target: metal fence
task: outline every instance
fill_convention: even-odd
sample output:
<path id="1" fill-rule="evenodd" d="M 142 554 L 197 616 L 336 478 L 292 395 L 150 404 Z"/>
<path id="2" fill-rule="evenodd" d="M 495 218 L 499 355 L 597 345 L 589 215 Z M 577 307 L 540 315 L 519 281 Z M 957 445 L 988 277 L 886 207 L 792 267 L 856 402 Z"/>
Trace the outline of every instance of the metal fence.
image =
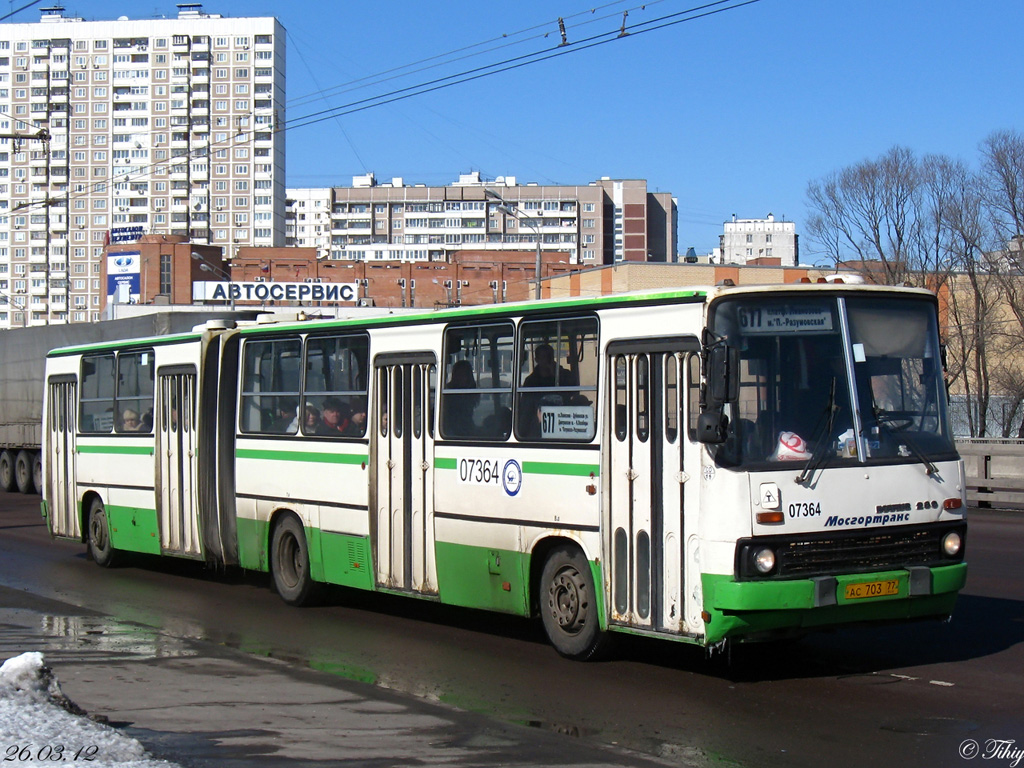
<path id="1" fill-rule="evenodd" d="M 1024 509 L 1024 441 L 1013 439 L 992 438 L 958 439 L 957 447 L 965 465 L 968 505 L 989 508 Z"/>

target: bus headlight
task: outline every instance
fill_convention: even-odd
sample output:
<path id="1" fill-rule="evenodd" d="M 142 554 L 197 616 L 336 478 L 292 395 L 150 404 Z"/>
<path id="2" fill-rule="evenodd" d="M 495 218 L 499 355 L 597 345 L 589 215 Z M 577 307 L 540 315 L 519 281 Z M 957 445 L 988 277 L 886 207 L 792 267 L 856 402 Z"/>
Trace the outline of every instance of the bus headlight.
<path id="1" fill-rule="evenodd" d="M 944 554 L 951 557 L 957 555 L 960 551 L 962 543 L 961 535 L 957 531 L 953 531 L 946 534 L 942 540 L 942 549 Z"/>
<path id="2" fill-rule="evenodd" d="M 768 574 L 775 568 L 776 559 L 774 551 L 766 546 L 755 551 L 752 556 L 753 563 L 758 572 L 762 574 Z"/>

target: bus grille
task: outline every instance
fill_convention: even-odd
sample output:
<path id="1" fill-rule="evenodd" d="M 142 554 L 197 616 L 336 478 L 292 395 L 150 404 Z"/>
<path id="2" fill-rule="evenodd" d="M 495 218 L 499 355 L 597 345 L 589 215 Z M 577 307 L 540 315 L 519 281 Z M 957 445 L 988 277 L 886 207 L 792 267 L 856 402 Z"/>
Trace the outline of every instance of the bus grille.
<path id="1" fill-rule="evenodd" d="M 955 558 L 942 553 L 942 538 L 951 531 L 957 530 L 966 544 L 966 525 L 962 522 L 843 533 L 814 534 L 801 537 L 762 537 L 740 540 L 737 550 L 737 576 L 741 580 L 790 578 L 807 578 L 817 576 L 899 569 L 908 567 L 949 565 L 963 560 L 964 545 Z M 776 567 L 769 575 L 762 575 L 753 568 L 752 553 L 766 545 L 771 546 L 776 554 Z"/>

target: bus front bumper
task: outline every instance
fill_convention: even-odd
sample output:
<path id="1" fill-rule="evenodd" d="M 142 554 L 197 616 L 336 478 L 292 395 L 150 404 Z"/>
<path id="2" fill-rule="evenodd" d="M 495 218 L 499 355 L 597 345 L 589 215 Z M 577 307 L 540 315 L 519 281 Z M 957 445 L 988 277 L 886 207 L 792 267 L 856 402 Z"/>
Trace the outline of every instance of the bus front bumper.
<path id="1" fill-rule="evenodd" d="M 958 593 L 966 581 L 967 563 L 959 563 L 948 566 L 922 567 L 867 573 L 817 577 L 812 579 L 738 582 L 730 576 L 706 574 L 702 577 L 705 609 L 705 643 L 712 644 L 726 638 L 754 639 L 787 630 L 797 630 L 852 623 L 895 621 L 932 617 L 944 618 L 950 615 Z"/>

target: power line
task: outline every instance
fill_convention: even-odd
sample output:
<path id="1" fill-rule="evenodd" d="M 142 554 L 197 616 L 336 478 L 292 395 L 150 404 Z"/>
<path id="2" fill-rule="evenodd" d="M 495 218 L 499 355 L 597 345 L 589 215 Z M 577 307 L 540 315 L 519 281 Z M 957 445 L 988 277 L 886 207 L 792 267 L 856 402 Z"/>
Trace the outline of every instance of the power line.
<path id="1" fill-rule="evenodd" d="M 37 4 L 43 0 L 32 0 L 32 1 L 21 7 L 8 13 L 0 18 L 0 22 L 4 21 L 20 12 L 29 8 Z"/>
<path id="2" fill-rule="evenodd" d="M 621 4 L 624 0 L 618 0 L 565 17 L 561 17 L 514 32 L 508 33 L 444 53 L 431 56 L 374 74 L 362 77 L 316 92 L 297 97 L 287 104 L 292 107 L 315 101 L 328 94 L 342 93 L 378 84 L 459 61 L 528 42 L 531 40 L 547 38 L 552 32 L 539 33 L 521 40 L 512 41 L 517 37 L 558 24 L 563 25 L 566 20 L 594 14 L 598 11 Z M 449 59 L 449 57 L 499 41 L 503 44 L 480 51 Z M 602 16 L 580 23 L 577 27 L 587 26 L 617 16 L 617 13 Z M 668 0 L 654 0 L 644 5 L 627 8 L 626 12 L 639 10 Z M 427 66 L 417 67 L 440 59 L 448 59 Z"/>
<path id="3" fill-rule="evenodd" d="M 317 123 L 338 115 L 346 115 L 454 86 L 585 50 L 617 41 L 629 36 L 635 36 L 754 4 L 761 0 L 747 0 L 725 7 L 717 7 L 734 0 L 717 0 L 710 3 L 665 16 L 590 37 L 579 42 L 526 54 L 443 77 L 375 96 L 355 101 L 326 110 L 322 110 L 288 121 L 287 129 L 299 128 Z"/>

